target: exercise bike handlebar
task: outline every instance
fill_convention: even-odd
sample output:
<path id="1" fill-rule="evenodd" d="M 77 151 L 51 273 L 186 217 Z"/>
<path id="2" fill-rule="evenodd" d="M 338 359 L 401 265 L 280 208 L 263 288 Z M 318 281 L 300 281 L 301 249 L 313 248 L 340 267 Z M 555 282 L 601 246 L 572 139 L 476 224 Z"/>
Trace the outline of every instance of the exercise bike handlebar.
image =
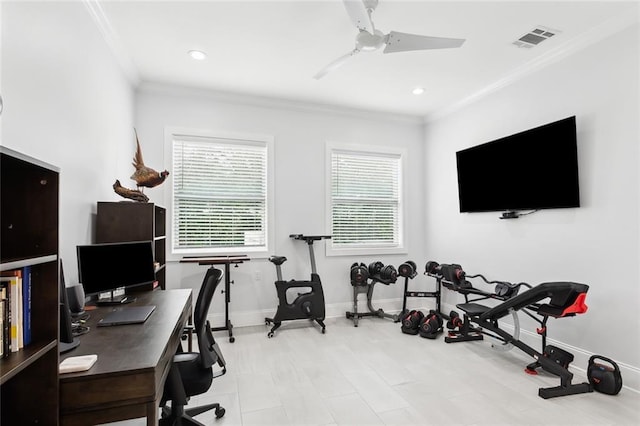
<path id="1" fill-rule="evenodd" d="M 317 241 L 323 239 L 331 239 L 331 235 L 318 235 L 310 236 L 302 234 L 290 234 L 290 236 L 288 237 L 299 240 L 304 240 L 309 244 L 313 244 L 314 241 Z"/>
<path id="2" fill-rule="evenodd" d="M 311 270 L 312 274 L 317 274 L 315 259 L 313 248 L 313 242 L 324 239 L 329 239 L 332 237 L 329 235 L 319 235 L 311 236 L 300 234 L 290 234 L 290 238 L 299 240 L 303 240 L 307 242 L 309 249 L 309 253 L 311 266 Z"/>

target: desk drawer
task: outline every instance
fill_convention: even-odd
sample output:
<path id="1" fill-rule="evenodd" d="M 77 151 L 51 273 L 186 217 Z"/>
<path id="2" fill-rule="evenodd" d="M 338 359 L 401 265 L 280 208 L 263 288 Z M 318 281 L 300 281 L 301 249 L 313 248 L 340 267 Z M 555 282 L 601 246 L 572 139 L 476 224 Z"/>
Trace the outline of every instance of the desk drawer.
<path id="1" fill-rule="evenodd" d="M 98 406 L 103 407 L 113 405 L 131 404 L 132 402 L 141 403 L 154 401 L 156 396 L 156 380 L 153 370 L 140 372 L 136 374 L 118 375 L 110 375 L 95 377 L 88 380 L 85 376 L 84 380 L 78 381 L 69 380 L 61 382 L 60 390 L 61 414 L 94 408 Z"/>

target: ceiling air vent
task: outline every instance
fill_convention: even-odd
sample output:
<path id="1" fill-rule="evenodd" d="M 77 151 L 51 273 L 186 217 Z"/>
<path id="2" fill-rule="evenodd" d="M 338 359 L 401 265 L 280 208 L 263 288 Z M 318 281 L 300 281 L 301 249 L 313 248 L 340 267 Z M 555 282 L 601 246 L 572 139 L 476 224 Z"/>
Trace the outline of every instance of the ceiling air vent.
<path id="1" fill-rule="evenodd" d="M 529 32 L 525 34 L 517 40 L 512 43 L 518 47 L 525 48 L 531 48 L 537 45 L 543 41 L 548 39 L 552 37 L 558 33 L 558 31 L 539 26 L 535 28 Z"/>

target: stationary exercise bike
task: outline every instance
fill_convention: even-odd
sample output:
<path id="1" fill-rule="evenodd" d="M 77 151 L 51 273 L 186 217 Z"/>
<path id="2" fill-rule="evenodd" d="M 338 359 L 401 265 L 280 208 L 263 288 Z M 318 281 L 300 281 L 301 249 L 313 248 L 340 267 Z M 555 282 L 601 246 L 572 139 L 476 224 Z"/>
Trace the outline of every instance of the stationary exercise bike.
<path id="1" fill-rule="evenodd" d="M 325 313 L 325 307 L 324 296 L 321 281 L 319 275 L 317 274 L 313 246 L 314 241 L 331 238 L 331 236 L 306 236 L 302 234 L 291 234 L 290 238 L 304 241 L 308 244 L 311 266 L 311 281 L 306 281 L 296 280 L 282 281 L 281 265 L 287 260 L 285 256 L 271 256 L 268 260 L 275 265 L 277 274 L 277 280 L 275 283 L 279 303 L 276 314 L 273 318 L 264 318 L 267 325 L 273 323 L 273 326 L 267 335 L 270 338 L 274 336 L 274 332 L 281 326 L 282 321 L 303 319 L 307 319 L 315 321 L 323 328 L 321 330 L 324 335 L 326 327 L 324 323 Z M 293 288 L 297 288 L 309 290 L 304 293 L 298 293 L 298 296 L 289 304 L 287 300 L 287 290 Z"/>

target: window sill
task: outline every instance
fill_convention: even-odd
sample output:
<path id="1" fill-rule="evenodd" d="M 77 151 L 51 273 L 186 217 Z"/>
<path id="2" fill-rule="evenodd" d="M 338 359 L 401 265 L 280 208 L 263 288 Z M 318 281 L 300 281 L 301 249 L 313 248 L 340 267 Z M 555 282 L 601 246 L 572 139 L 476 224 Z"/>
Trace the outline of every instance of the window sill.
<path id="1" fill-rule="evenodd" d="M 169 255 L 167 260 L 170 262 L 177 262 L 186 257 L 196 257 L 194 256 L 203 257 L 213 257 L 236 256 L 244 255 L 252 259 L 267 259 L 270 255 L 269 251 L 262 249 L 257 250 L 243 249 L 235 249 L 233 250 L 200 251 L 190 250 L 186 250 L 178 252 L 175 252 Z"/>
<path id="2" fill-rule="evenodd" d="M 356 247 L 348 248 L 332 248 L 327 246 L 325 249 L 325 253 L 327 257 L 347 256 L 352 256 L 357 255 L 361 256 L 366 255 L 384 255 L 407 254 L 408 250 L 404 247 L 364 247 L 354 248 Z"/>

